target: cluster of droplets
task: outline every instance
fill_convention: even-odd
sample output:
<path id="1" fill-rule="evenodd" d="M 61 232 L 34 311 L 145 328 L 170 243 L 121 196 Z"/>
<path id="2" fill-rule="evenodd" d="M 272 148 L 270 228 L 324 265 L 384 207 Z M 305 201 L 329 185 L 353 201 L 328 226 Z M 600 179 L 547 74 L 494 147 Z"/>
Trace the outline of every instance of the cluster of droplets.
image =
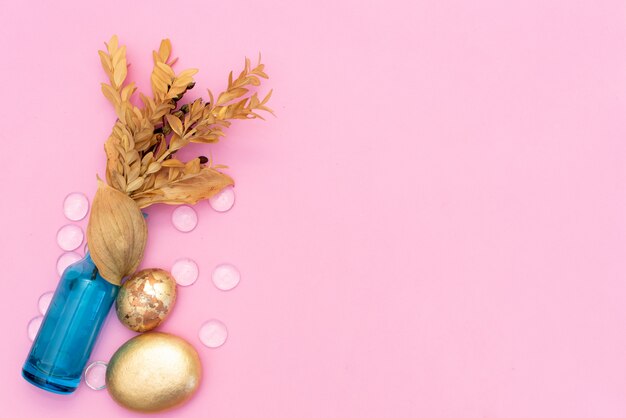
<path id="1" fill-rule="evenodd" d="M 199 339 L 206 347 L 217 348 L 224 344 L 229 334 L 224 323 L 216 319 L 210 319 L 203 324 L 199 331 Z M 175 261 L 171 268 L 172 275 L 179 286 L 189 286 L 195 283 L 199 276 L 199 269 L 197 263 L 189 258 L 182 258 Z M 224 291 L 232 290 L 240 282 L 240 274 L 236 267 L 230 264 L 219 264 L 212 273 L 212 281 L 217 288 Z M 197 212 L 190 206 L 184 205 L 176 208 L 172 213 L 172 225 L 181 232 L 191 232 L 196 228 L 198 221 Z M 226 212 L 233 207 L 235 200 L 235 195 L 232 187 L 228 187 L 209 199 L 210 206 L 217 212 Z"/>
<path id="2" fill-rule="evenodd" d="M 56 267 L 57 272 L 60 277 L 67 267 L 82 259 L 83 255 L 77 252 L 85 240 L 84 231 L 80 226 L 72 223 L 63 226 L 58 230 L 56 238 L 58 246 L 64 251 L 57 260 Z M 210 319 L 201 325 L 198 335 L 201 342 L 207 347 L 216 348 L 224 344 L 228 336 L 228 331 L 226 325 L 218 319 Z M 211 277 L 212 281 L 216 288 L 223 291 L 229 291 L 236 287 L 239 283 L 241 276 L 237 268 L 233 264 L 223 263 L 214 268 Z M 75 192 L 67 195 L 63 203 L 63 213 L 68 220 L 75 222 L 83 220 L 89 212 L 89 200 L 83 193 Z M 171 267 L 171 272 L 179 286 L 189 286 L 195 283 L 199 276 L 199 269 L 197 263 L 189 258 L 182 258 L 175 261 Z M 197 227 L 198 217 L 194 207 L 183 205 L 175 208 L 172 212 L 171 222 L 176 230 L 183 232 L 191 232 Z M 102 361 L 94 361 L 87 366 L 84 372 L 84 380 L 86 385 L 93 390 L 103 390 L 106 386 L 105 379 L 107 363 Z M 38 301 L 39 315 L 29 321 L 27 331 L 30 340 L 34 341 L 48 309 L 53 299 L 54 293 L 50 291 L 41 295 Z M 233 187 L 228 187 L 208 200 L 210 205 L 216 212 L 226 212 L 233 207 L 235 199 Z M 86 243 L 82 249 L 84 255 L 87 251 Z"/>

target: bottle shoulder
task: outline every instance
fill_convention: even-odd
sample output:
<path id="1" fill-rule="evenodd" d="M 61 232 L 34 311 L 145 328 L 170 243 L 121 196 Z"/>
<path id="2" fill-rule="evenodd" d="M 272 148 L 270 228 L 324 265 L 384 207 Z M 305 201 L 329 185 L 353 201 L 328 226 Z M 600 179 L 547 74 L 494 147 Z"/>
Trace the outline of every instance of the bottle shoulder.
<path id="1" fill-rule="evenodd" d="M 118 287 L 104 279 L 99 273 L 97 267 L 89 255 L 89 253 L 87 253 L 84 258 L 67 267 L 62 276 L 62 280 L 67 281 L 85 280 L 100 284 L 101 286 L 108 287 Z"/>

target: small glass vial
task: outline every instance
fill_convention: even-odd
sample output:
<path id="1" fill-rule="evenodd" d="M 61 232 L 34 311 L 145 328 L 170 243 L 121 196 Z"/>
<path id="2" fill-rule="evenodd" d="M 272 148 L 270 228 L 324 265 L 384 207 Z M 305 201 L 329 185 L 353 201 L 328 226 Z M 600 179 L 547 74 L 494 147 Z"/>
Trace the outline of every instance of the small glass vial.
<path id="1" fill-rule="evenodd" d="M 22 371 L 23 377 L 35 386 L 54 393 L 67 394 L 74 392 L 80 382 L 82 374 L 103 324 L 119 291 L 119 287 L 105 280 L 99 273 L 88 252 L 83 259 L 71 265 L 64 271 Z"/>

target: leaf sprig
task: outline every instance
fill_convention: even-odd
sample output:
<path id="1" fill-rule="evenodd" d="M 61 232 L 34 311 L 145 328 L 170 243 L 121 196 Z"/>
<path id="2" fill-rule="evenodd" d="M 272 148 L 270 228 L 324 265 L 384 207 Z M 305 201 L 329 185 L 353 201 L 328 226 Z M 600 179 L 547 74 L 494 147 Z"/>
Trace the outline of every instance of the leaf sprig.
<path id="1" fill-rule="evenodd" d="M 109 83 L 102 83 L 102 92 L 113 106 L 118 118 L 109 137 L 105 143 L 107 159 L 106 178 L 110 186 L 130 196 L 142 208 L 158 203 L 175 204 L 187 203 L 192 204 L 215 194 L 225 187 L 233 184 L 233 179 L 219 170 L 226 166 L 214 165 L 212 160 L 201 155 L 186 162 L 176 158 L 175 154 L 190 143 L 214 143 L 224 136 L 224 129 L 229 127 L 234 119 L 263 119 L 259 111 L 274 113 L 267 105 L 273 91 L 261 98 L 252 90 L 261 84 L 261 80 L 268 78 L 260 58 L 255 66 L 246 58 L 244 68 L 236 79 L 230 72 L 227 89 L 219 94 L 216 101 L 212 93 L 208 91 L 208 101 L 199 98 L 190 103 L 180 105 L 185 93 L 195 86 L 193 78 L 198 69 L 187 69 L 177 74 L 172 68 L 176 60 L 171 58 L 171 42 L 167 39 L 162 41 L 158 50 L 153 52 L 154 67 L 151 76 L 152 97 L 139 93 L 143 107 L 136 106 L 130 101 L 137 89 L 134 83 L 126 83 L 127 71 L 126 46 L 119 46 L 117 37 L 113 36 L 106 46 L 106 51 L 99 51 L 102 66 L 109 79 Z"/>

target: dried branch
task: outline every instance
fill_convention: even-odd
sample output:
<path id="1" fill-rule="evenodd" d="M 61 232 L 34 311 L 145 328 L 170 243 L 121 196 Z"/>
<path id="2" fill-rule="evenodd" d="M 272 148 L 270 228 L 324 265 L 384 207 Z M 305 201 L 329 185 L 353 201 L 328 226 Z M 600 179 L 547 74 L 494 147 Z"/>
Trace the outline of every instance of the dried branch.
<path id="1" fill-rule="evenodd" d="M 271 95 L 271 90 L 262 100 L 252 89 L 260 85 L 262 79 L 268 78 L 260 59 L 255 67 L 251 69 L 250 60 L 246 58 L 244 68 L 235 80 L 230 72 L 227 89 L 215 101 L 210 90 L 208 103 L 200 99 L 178 107 L 179 103 L 187 91 L 196 86 L 192 76 L 197 73 L 197 69 L 188 69 L 176 74 L 172 67 L 176 59 L 171 59 L 171 42 L 166 39 L 162 41 L 158 50 L 153 52 L 154 67 L 151 75 L 152 97 L 139 94 L 144 107 L 140 108 L 131 103 L 131 99 L 136 90 L 134 83 L 125 83 L 127 74 L 126 47 L 118 45 L 117 37 L 113 36 L 106 46 L 106 51 L 99 51 L 102 66 L 110 81 L 102 84 L 103 95 L 112 103 L 118 118 L 105 145 L 107 160 L 106 178 L 110 186 L 129 195 L 141 208 L 156 203 L 176 204 L 193 203 L 211 196 L 233 183 L 233 179 L 217 170 L 223 166 L 213 166 L 205 157 L 198 157 L 186 162 L 173 158 L 174 154 L 192 142 L 201 143 L 216 143 L 234 119 L 249 119 L 262 118 L 258 111 L 273 112 L 267 105 Z"/>

